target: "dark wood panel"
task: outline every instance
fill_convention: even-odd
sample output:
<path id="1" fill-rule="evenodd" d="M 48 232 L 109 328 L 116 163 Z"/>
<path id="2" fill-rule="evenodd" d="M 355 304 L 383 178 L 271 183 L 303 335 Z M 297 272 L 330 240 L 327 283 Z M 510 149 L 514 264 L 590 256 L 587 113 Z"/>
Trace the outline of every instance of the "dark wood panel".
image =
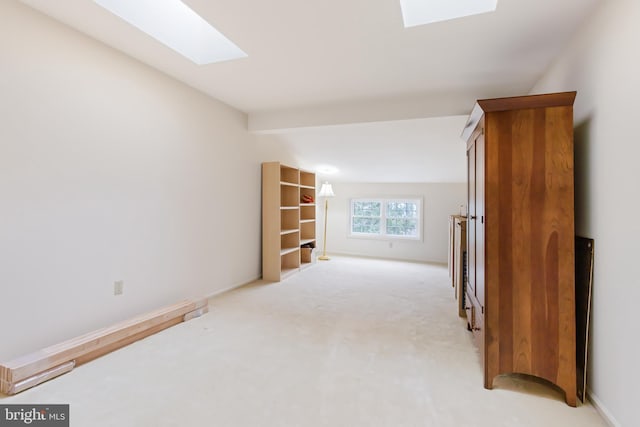
<path id="1" fill-rule="evenodd" d="M 527 238 L 531 245 L 531 259 L 530 280 L 532 285 L 531 290 L 531 297 L 526 306 L 531 312 L 531 322 L 543 322 L 531 328 L 532 349 L 538 349 L 532 355 L 532 364 L 529 372 L 543 378 L 554 377 L 557 370 L 556 356 L 553 351 L 558 348 L 557 315 L 552 308 L 557 300 L 557 295 L 552 295 L 557 284 L 557 266 L 550 265 L 556 259 L 557 245 L 557 239 L 549 235 L 549 225 L 545 218 L 546 199 L 550 196 L 546 191 L 546 181 L 547 167 L 545 154 L 547 142 L 545 137 L 546 133 L 545 112 L 544 108 L 536 110 L 526 110 L 531 116 L 530 120 L 532 125 L 531 134 L 533 138 L 531 149 L 532 168 L 531 173 L 531 192 L 527 196 L 531 199 L 530 210 L 531 214 L 528 220 Z"/>
<path id="2" fill-rule="evenodd" d="M 508 295 L 497 292 L 496 281 L 491 279 L 499 276 L 499 272 L 504 269 L 503 263 L 511 264 L 508 258 L 512 255 L 509 251 L 500 252 L 501 242 L 508 242 L 510 238 L 507 230 L 500 230 L 499 226 L 501 213 L 499 208 L 501 204 L 510 203 L 504 199 L 510 197 L 511 192 L 509 188 L 501 188 L 498 179 L 498 170 L 505 155 L 510 156 L 510 153 L 500 153 L 503 148 L 498 142 L 504 133 L 509 132 L 510 126 L 497 126 L 501 123 L 497 121 L 484 121 L 485 141 L 485 174 L 484 178 L 485 210 L 485 297 L 484 318 L 485 324 L 494 326 L 485 330 L 484 351 L 485 367 L 484 384 L 485 388 L 492 388 L 494 378 L 500 370 L 499 366 L 501 350 L 500 346 L 504 346 L 506 341 L 500 340 L 500 335 L 505 333 L 501 328 L 500 319 L 505 311 L 510 310 L 511 302 Z M 510 348 L 504 357 L 510 357 L 511 353 Z M 510 164 L 510 160 L 505 163 Z"/>
<path id="3" fill-rule="evenodd" d="M 449 228 L 448 251 L 448 264 L 449 276 L 451 279 L 451 284 L 454 288 L 455 284 L 453 272 L 455 259 L 455 254 L 453 245 L 454 239 L 454 234 L 455 224 L 454 215 L 449 215 Z"/>
<path id="4" fill-rule="evenodd" d="M 475 240 L 476 232 L 476 181 L 477 177 L 476 170 L 476 148 L 474 143 L 469 149 L 467 153 L 468 169 L 468 209 L 467 240 L 467 253 L 468 271 L 467 284 L 468 292 L 475 296 L 476 270 L 476 244 Z"/>
<path id="5" fill-rule="evenodd" d="M 476 277 L 475 282 L 475 295 L 479 304 L 480 314 L 484 314 L 485 298 L 485 211 L 484 194 L 485 158 L 485 143 L 484 132 L 479 132 L 475 142 L 476 148 L 476 201 L 475 212 L 476 218 L 474 222 L 476 227 L 475 234 L 475 241 L 476 245 L 475 252 Z"/>
<path id="6" fill-rule="evenodd" d="M 533 110 L 518 110 L 511 113 L 512 132 L 508 139 L 500 142 L 511 150 L 511 160 L 510 175 L 506 173 L 500 176 L 500 180 L 512 182 L 511 208 L 506 216 L 505 221 L 510 221 L 512 230 L 511 250 L 513 254 L 510 272 L 511 282 L 500 277 L 499 293 L 507 287 L 512 295 L 513 307 L 518 307 L 513 312 L 513 334 L 512 338 L 514 363 L 512 367 L 502 366 L 508 371 L 528 373 L 532 371 L 532 332 L 531 293 L 535 278 L 531 276 L 537 272 L 532 268 L 534 245 L 538 240 L 532 237 L 531 219 L 535 214 L 533 195 L 534 178 L 533 171 L 533 164 L 536 140 Z M 508 322 L 508 319 L 501 319 L 501 322 Z"/>
<path id="7" fill-rule="evenodd" d="M 454 287 L 455 297 L 457 301 L 458 309 L 458 313 L 460 317 L 465 317 L 464 298 L 466 275 L 466 261 L 465 261 L 467 249 L 466 248 L 466 227 L 467 221 L 466 217 L 460 216 L 455 216 L 454 239 L 454 250 L 456 254 L 454 261 L 454 269 L 453 273 L 454 277 Z"/>
<path id="8" fill-rule="evenodd" d="M 477 103 L 485 113 L 503 111 L 511 111 L 535 108 L 543 108 L 567 106 L 572 106 L 576 96 L 575 90 L 570 92 L 569 92 L 512 97 L 478 100 Z"/>
<path id="9" fill-rule="evenodd" d="M 545 214 L 545 221 L 557 237 L 557 305 L 558 325 L 557 378 L 549 379 L 566 391 L 567 403 L 576 406 L 575 335 L 575 257 L 574 198 L 573 131 L 573 110 L 569 107 L 546 108 L 546 140 L 552 142 L 553 149 L 546 150 L 546 164 L 551 165 L 547 169 L 546 180 L 548 199 Z"/>
<path id="10" fill-rule="evenodd" d="M 576 270 L 576 340 L 576 360 L 577 382 L 577 394 L 581 401 L 584 401 L 586 391 L 587 379 L 586 370 L 588 358 L 588 347 L 589 327 L 594 261 L 594 240 L 589 238 L 580 237 L 576 237 L 575 246 Z"/>
<path id="11" fill-rule="evenodd" d="M 484 322 L 479 303 L 473 294 L 467 292 L 465 300 L 465 309 L 468 322 L 468 329 L 472 332 L 475 345 L 481 350 L 484 346 Z M 484 353 L 480 351 L 481 362 L 484 363 Z"/>

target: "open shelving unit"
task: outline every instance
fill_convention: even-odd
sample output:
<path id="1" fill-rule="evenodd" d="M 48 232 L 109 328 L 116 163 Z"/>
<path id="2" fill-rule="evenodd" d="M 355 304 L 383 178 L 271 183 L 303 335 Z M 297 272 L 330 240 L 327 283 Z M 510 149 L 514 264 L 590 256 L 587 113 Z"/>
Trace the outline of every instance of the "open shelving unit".
<path id="1" fill-rule="evenodd" d="M 309 244 L 316 245 L 316 180 L 315 173 L 284 165 L 278 162 L 264 162 L 262 167 L 262 275 L 264 280 L 273 281 L 280 281 L 288 275 L 296 272 L 312 264 L 314 260 L 311 249 L 300 246 Z M 310 197 L 313 203 L 305 201 Z"/>

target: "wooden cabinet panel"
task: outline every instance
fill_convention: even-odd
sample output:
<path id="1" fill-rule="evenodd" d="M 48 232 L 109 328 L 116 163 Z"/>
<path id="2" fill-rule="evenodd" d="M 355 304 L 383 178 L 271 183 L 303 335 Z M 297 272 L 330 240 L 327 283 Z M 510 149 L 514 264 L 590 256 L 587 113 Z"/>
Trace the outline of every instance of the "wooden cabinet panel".
<path id="1" fill-rule="evenodd" d="M 482 335 L 479 345 L 484 358 L 485 388 L 492 388 L 494 377 L 500 374 L 519 373 L 537 376 L 558 385 L 565 393 L 567 404 L 576 405 L 573 186 L 573 100 L 576 95 L 567 93 L 478 101 L 464 134 L 468 141 L 469 177 L 469 204 L 470 208 L 468 250 L 475 252 L 469 266 L 469 292 L 479 306 L 473 309 L 471 320 L 482 330 L 478 331 L 470 324 L 476 335 Z"/>
<path id="2" fill-rule="evenodd" d="M 471 295 L 476 295 L 476 242 L 475 238 L 476 234 L 476 220 L 477 215 L 476 206 L 476 182 L 477 178 L 476 167 L 476 146 L 474 142 L 469 148 L 467 152 L 468 170 L 468 213 L 467 236 L 467 259 L 468 265 L 467 292 Z"/>
<path id="3" fill-rule="evenodd" d="M 466 264 L 465 260 L 467 251 L 466 246 L 466 231 L 467 217 L 460 215 L 453 215 L 449 216 L 450 230 L 449 246 L 450 248 L 449 261 L 449 272 L 454 290 L 454 295 L 457 301 L 458 313 L 461 318 L 465 316 L 464 297 L 466 277 Z"/>
<path id="4" fill-rule="evenodd" d="M 466 274 L 466 262 L 465 262 L 467 250 L 466 249 L 466 229 L 467 219 L 462 216 L 456 216 L 455 221 L 454 248 L 456 255 L 454 262 L 454 290 L 458 305 L 458 312 L 459 316 L 465 316 L 464 303 L 464 298 Z"/>
<path id="5" fill-rule="evenodd" d="M 485 286 L 484 282 L 485 248 L 485 210 L 484 205 L 485 171 L 484 158 L 485 160 L 484 132 L 479 132 L 474 144 L 476 148 L 476 162 L 475 171 L 476 175 L 475 184 L 475 218 L 474 220 L 475 228 L 475 297 L 480 307 L 481 313 L 484 313 L 484 300 Z"/>

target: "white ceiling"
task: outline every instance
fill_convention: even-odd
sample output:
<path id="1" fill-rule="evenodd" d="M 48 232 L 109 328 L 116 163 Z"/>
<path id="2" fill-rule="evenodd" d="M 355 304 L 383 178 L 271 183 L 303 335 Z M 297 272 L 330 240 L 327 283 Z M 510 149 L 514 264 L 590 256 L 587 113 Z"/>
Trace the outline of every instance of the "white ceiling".
<path id="1" fill-rule="evenodd" d="M 117 18 L 90 0 L 20 0 L 44 13 L 248 114 L 251 130 L 280 133 L 285 129 L 314 126 L 305 132 L 309 146 L 319 143 L 320 135 L 340 141 L 344 152 L 356 152 L 363 142 L 344 125 L 325 132 L 318 127 L 328 125 L 403 120 L 396 125 L 397 131 L 413 129 L 412 119 L 469 114 L 475 99 L 526 94 L 558 54 L 573 33 L 600 0 L 498 0 L 497 12 L 404 29 L 398 0 L 183 0 L 247 53 L 249 58 L 202 66 L 198 66 Z M 432 137 L 428 126 L 418 127 L 426 145 L 441 133 L 436 125 Z M 379 169 L 391 160 L 385 155 L 369 164 Z M 414 181 L 429 178 L 416 170 Z M 395 177 L 406 173 L 392 167 Z M 344 163 L 350 163 L 348 155 L 344 154 Z"/>

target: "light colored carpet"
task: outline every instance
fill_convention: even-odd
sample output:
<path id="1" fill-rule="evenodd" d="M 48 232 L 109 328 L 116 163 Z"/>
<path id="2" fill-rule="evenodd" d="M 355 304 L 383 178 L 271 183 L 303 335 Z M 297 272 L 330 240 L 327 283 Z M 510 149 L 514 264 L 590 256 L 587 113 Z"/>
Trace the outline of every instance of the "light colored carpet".
<path id="1" fill-rule="evenodd" d="M 12 397 L 0 399 L 0 403 L 71 403 L 71 425 L 75 427 L 114 426 L 391 426 L 532 426 L 606 426 L 590 404 L 570 409 L 557 391 L 549 386 L 521 378 L 503 377 L 492 391 L 483 389 L 481 366 L 464 321 L 458 318 L 445 266 L 336 256 L 275 285 L 258 282 L 211 299 L 210 314 L 177 326 L 75 369 L 69 374 Z"/>

